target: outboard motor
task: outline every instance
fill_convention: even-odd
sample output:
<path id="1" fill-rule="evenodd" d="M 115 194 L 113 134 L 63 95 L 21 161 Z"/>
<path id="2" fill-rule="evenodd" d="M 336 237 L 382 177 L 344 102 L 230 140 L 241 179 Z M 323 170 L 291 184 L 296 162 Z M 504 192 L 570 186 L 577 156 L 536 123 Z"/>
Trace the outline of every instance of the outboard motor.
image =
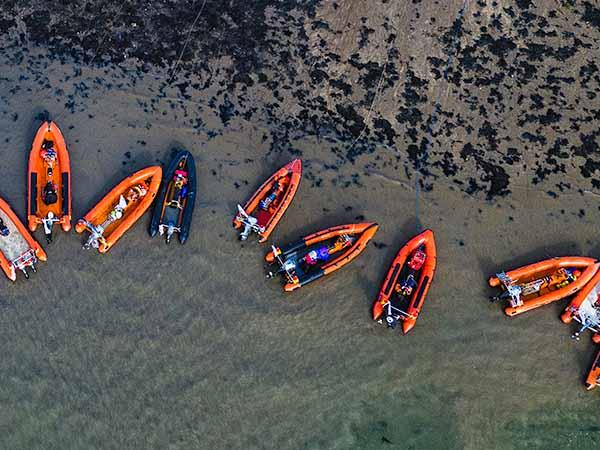
<path id="1" fill-rule="evenodd" d="M 172 223 L 169 223 L 167 230 L 166 237 L 166 243 L 169 244 L 174 233 L 177 229 Z"/>
<path id="2" fill-rule="evenodd" d="M 490 301 L 494 302 L 498 300 L 509 299 L 510 303 L 512 307 L 517 307 L 522 305 L 523 301 L 521 297 L 522 290 L 521 286 L 515 284 L 505 272 L 497 273 L 496 275 L 505 288 L 505 290 L 500 295 L 496 296 L 490 297 Z"/>
<path id="3" fill-rule="evenodd" d="M 238 205 L 238 211 L 240 220 L 244 225 L 244 230 L 240 233 L 239 238 L 240 241 L 244 241 L 248 239 L 249 236 L 252 231 L 256 231 L 258 228 L 257 224 L 258 220 L 254 217 L 248 215 L 240 205 Z"/>
<path id="4" fill-rule="evenodd" d="M 87 240 L 83 247 L 85 250 L 92 248 L 98 249 L 100 244 L 98 240 L 103 239 L 104 226 L 100 225 L 96 226 L 86 220 L 80 220 L 85 224 L 89 231 L 90 235 Z"/>
<path id="5" fill-rule="evenodd" d="M 386 317 L 386 323 L 388 327 L 388 328 L 395 329 L 397 325 L 397 320 L 395 316 L 391 314 L 388 314 Z"/>
<path id="6" fill-rule="evenodd" d="M 397 325 L 399 316 L 394 315 L 391 302 L 388 302 L 387 307 L 387 312 L 385 320 L 388 327 L 388 328 L 395 329 Z"/>

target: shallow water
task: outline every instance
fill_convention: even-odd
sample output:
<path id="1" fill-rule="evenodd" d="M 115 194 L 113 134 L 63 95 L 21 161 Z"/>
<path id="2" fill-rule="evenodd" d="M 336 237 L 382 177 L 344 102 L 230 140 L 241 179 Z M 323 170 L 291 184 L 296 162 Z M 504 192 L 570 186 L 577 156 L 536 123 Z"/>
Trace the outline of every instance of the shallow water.
<path id="1" fill-rule="evenodd" d="M 0 448 L 15 449 L 386 449 L 589 449 L 598 447 L 597 392 L 585 392 L 582 381 L 596 353 L 587 337 L 576 344 L 558 318 L 564 301 L 509 320 L 488 298 L 487 277 L 495 271 L 558 255 L 597 255 L 599 160 L 597 125 L 600 84 L 597 66 L 600 11 L 591 3 L 551 2 L 397 2 L 291 3 L 205 4 L 185 49 L 181 52 L 201 2 L 144 6 L 126 0 L 83 15 L 69 6 L 58 6 L 46 24 L 43 4 L 35 2 L 27 10 L 10 2 L 3 8 L 0 99 L 0 137 L 5 149 L 0 167 L 0 193 L 24 220 L 26 161 L 38 122 L 49 114 L 65 133 L 72 164 L 74 218 L 80 217 L 126 174 L 157 162 L 167 162 L 173 147 L 189 148 L 198 163 L 198 195 L 192 231 L 185 247 L 147 237 L 148 213 L 105 256 L 81 250 L 82 236 L 59 232 L 47 248 L 48 260 L 29 281 L 4 282 L 0 299 L 0 339 L 4 342 L 0 368 Z M 237 207 L 275 170 L 298 155 L 304 160 L 304 177 L 295 199 L 271 239 L 281 244 L 323 227 L 371 219 L 381 224 L 373 242 L 357 260 L 331 276 L 285 296 L 277 282 L 264 280 L 264 245 L 237 242 L 231 221 Z M 435 229 L 439 267 L 420 319 L 411 334 L 402 336 L 370 321 L 370 307 L 395 252 L 421 227 Z M 110 22 L 89 22 L 89 14 L 110 15 Z"/>

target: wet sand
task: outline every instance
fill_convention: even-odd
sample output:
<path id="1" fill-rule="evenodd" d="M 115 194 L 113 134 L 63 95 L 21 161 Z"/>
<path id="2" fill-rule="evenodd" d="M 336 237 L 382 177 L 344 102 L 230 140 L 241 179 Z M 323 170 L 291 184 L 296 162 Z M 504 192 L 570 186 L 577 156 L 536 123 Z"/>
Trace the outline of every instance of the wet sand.
<path id="1" fill-rule="evenodd" d="M 81 250 L 81 235 L 58 233 L 47 249 L 48 260 L 29 281 L 3 282 L 0 297 L 0 338 L 4 344 L 0 366 L 0 448 L 21 449 L 492 449 L 593 449 L 599 445 L 598 392 L 585 392 L 582 382 L 596 352 L 587 336 L 576 344 L 558 318 L 565 301 L 510 319 L 488 301 L 487 277 L 492 273 L 549 257 L 572 254 L 598 256 L 600 161 L 597 127 L 600 85 L 597 65 L 600 10 L 591 3 L 553 2 L 389 2 L 268 5 L 206 2 L 137 8 L 135 2 L 107 2 L 103 10 L 83 12 L 65 7 L 61 21 L 54 12 L 45 23 L 42 4 L 24 10 L 9 1 L 0 20 L 0 138 L 4 148 L 0 170 L 0 194 L 24 220 L 26 161 L 35 130 L 46 115 L 58 122 L 68 142 L 72 166 L 74 218 L 82 217 L 119 179 L 147 165 L 168 161 L 172 147 L 192 151 L 198 168 L 198 195 L 192 230 L 185 247 L 147 237 L 148 214 L 105 255 Z M 297 196 L 271 239 L 281 244 L 323 227 L 363 220 L 378 221 L 380 229 L 364 253 L 343 271 L 287 295 L 275 281 L 264 280 L 264 245 L 238 242 L 230 223 L 237 203 L 245 201 L 270 173 L 297 156 L 304 160 L 304 175 Z M 411 334 L 402 336 L 370 321 L 370 307 L 397 249 L 421 228 L 435 229 L 439 267 L 420 319 Z M 197 12 L 201 13 L 183 54 L 184 43 Z M 90 22 L 90 14 L 113 17 Z"/>

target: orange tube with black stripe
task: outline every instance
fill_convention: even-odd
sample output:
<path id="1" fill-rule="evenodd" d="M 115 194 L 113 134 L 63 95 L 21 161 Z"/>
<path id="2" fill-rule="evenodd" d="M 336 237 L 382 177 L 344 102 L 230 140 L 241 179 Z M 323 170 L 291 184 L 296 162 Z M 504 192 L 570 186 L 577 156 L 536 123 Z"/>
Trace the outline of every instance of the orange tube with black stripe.
<path id="1" fill-rule="evenodd" d="M 594 276 L 574 297 L 561 316 L 563 323 L 568 324 L 575 320 L 582 324 L 582 330 L 574 334 L 574 337 L 578 338 L 580 332 L 584 329 L 590 329 L 593 333 L 592 338 L 595 343 L 600 343 L 600 319 L 599 321 L 600 312 L 597 305 L 600 300 L 600 270 L 598 270 Z"/>
<path id="2" fill-rule="evenodd" d="M 374 320 L 380 320 L 388 304 L 392 299 L 398 281 L 406 269 L 406 264 L 410 256 L 417 250 L 423 248 L 426 258 L 417 275 L 418 281 L 409 298 L 407 306 L 398 315 L 402 323 L 402 329 L 404 334 L 408 333 L 415 325 L 424 303 L 435 272 L 437 255 L 433 231 L 427 230 L 411 239 L 399 250 L 388 271 L 373 307 L 372 314 Z"/>
<path id="3" fill-rule="evenodd" d="M 150 166 L 135 173 L 123 180 L 114 188 L 75 225 L 76 233 L 91 232 L 89 244 L 94 247 L 101 253 L 107 252 L 130 227 L 138 220 L 149 207 L 155 197 L 161 182 L 162 170 L 160 166 Z M 138 198 L 124 209 L 122 217 L 107 224 L 107 218 L 119 203 L 122 197 L 126 195 L 130 190 L 136 188 L 140 191 L 145 188 L 146 193 Z"/>
<path id="4" fill-rule="evenodd" d="M 250 231 L 255 231 L 259 236 L 259 242 L 264 243 L 269 237 L 291 203 L 297 191 L 302 176 L 302 163 L 301 159 L 296 159 L 281 168 L 268 178 L 249 199 L 233 220 L 233 228 L 240 229 L 248 225 L 248 229 L 241 234 L 240 239 L 245 241 Z M 269 203 L 266 207 L 261 207 L 261 203 L 270 196 Z"/>
<path id="5" fill-rule="evenodd" d="M 310 273 L 293 276 L 288 275 L 284 290 L 290 292 L 337 270 L 349 263 L 361 253 L 378 229 L 378 223 L 357 223 L 332 227 L 312 234 L 284 247 L 274 247 L 276 253 L 272 250 L 264 257 L 268 263 L 274 263 L 278 260 L 280 261 L 297 260 L 306 255 L 316 245 L 344 236 L 356 238 L 348 247 L 340 249 L 331 260 L 326 261 L 322 266 L 311 269 Z"/>
<path id="6" fill-rule="evenodd" d="M 48 241 L 51 241 L 51 231 L 54 223 L 60 224 L 64 232 L 68 232 L 71 228 L 71 220 L 72 212 L 70 159 L 64 137 L 58 126 L 53 122 L 49 121 L 41 124 L 34 138 L 29 156 L 28 173 L 27 220 L 29 229 L 33 232 L 37 229 L 38 225 L 46 223 L 50 233 L 46 232 Z M 51 200 L 45 199 L 45 191 L 49 188 L 56 196 Z"/>
<path id="7" fill-rule="evenodd" d="M 600 380 L 600 351 L 599 351 L 594 361 L 586 378 L 585 385 L 587 390 L 590 390 L 596 387 L 596 386 Z"/>
<path id="8" fill-rule="evenodd" d="M 583 288 L 597 272 L 600 265 L 596 259 L 584 257 L 556 257 L 506 272 L 513 285 L 521 285 L 547 277 L 551 277 L 561 269 L 578 269 L 581 273 L 577 279 L 563 286 L 556 286 L 550 285 L 543 289 L 523 297 L 520 305 L 506 307 L 504 311 L 509 316 L 517 315 L 559 300 L 574 294 Z M 488 282 L 491 287 L 501 287 L 502 283 L 498 276 L 490 277 Z"/>

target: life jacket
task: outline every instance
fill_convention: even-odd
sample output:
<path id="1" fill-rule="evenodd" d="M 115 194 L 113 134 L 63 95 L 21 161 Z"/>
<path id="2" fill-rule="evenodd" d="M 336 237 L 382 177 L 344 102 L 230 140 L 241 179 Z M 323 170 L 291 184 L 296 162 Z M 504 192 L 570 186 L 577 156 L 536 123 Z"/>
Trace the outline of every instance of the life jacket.
<path id="1" fill-rule="evenodd" d="M 175 170 L 173 180 L 178 184 L 181 186 L 187 184 L 187 172 L 183 170 Z"/>
<path id="2" fill-rule="evenodd" d="M 304 260 L 307 265 L 314 265 L 320 261 L 327 261 L 330 255 L 330 251 L 326 246 L 322 246 L 315 250 L 313 250 L 306 254 Z"/>
<path id="3" fill-rule="evenodd" d="M 419 249 L 417 249 L 412 255 L 410 261 L 409 259 L 408 265 L 412 270 L 416 271 L 420 270 L 424 263 L 425 263 L 426 257 L 426 253 Z"/>
<path id="4" fill-rule="evenodd" d="M 395 289 L 396 292 L 402 295 L 409 296 L 417 285 L 417 282 L 414 276 L 414 272 L 412 272 L 401 282 L 396 284 Z"/>

